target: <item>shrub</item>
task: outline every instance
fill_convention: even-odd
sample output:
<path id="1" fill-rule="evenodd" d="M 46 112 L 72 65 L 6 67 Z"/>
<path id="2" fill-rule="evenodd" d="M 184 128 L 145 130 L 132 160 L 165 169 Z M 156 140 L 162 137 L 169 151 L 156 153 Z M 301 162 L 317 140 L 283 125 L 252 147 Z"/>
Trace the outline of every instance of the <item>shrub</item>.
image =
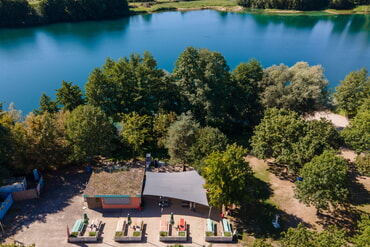
<path id="1" fill-rule="evenodd" d="M 231 232 L 224 232 L 224 236 L 227 237 L 231 237 L 232 236 Z"/>
<path id="2" fill-rule="evenodd" d="M 69 235 L 72 237 L 77 237 L 78 236 L 78 232 L 73 232 Z"/>
<path id="3" fill-rule="evenodd" d="M 96 236 L 96 232 L 89 232 L 89 236 L 91 237 L 95 237 Z"/>
<path id="4" fill-rule="evenodd" d="M 160 236 L 168 236 L 168 232 L 164 231 L 160 231 Z"/>
<path id="5" fill-rule="evenodd" d="M 207 231 L 206 234 L 207 238 L 209 236 L 214 236 L 214 233 L 209 231 Z"/>
<path id="6" fill-rule="evenodd" d="M 184 231 L 179 231 L 178 234 L 178 236 L 186 236 L 186 232 Z"/>
<path id="7" fill-rule="evenodd" d="M 139 231 L 134 231 L 133 234 L 133 236 L 137 237 L 141 235 L 141 232 Z"/>
<path id="8" fill-rule="evenodd" d="M 115 237 L 122 237 L 123 236 L 123 232 L 121 231 L 119 231 L 115 233 Z"/>

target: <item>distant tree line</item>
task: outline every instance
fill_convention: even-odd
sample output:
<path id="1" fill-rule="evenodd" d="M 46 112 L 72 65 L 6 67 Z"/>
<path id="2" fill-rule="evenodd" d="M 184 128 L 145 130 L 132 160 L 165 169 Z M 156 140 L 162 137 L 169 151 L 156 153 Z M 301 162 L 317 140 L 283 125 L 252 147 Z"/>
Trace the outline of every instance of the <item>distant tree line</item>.
<path id="1" fill-rule="evenodd" d="M 128 4 L 126 0 L 43 0 L 35 2 L 30 2 L 26 0 L 0 0 L 0 27 L 11 27 L 36 25 L 40 24 L 60 22 L 93 20 L 112 19 L 130 15 L 129 14 Z"/>
<path id="2" fill-rule="evenodd" d="M 339 9 L 350 9 L 358 5 L 368 5 L 370 2 L 369 0 L 238 0 L 238 4 L 242 6 L 247 8 L 270 9 L 276 9 L 299 10 L 304 11 L 315 10 L 320 10 L 328 8 Z"/>

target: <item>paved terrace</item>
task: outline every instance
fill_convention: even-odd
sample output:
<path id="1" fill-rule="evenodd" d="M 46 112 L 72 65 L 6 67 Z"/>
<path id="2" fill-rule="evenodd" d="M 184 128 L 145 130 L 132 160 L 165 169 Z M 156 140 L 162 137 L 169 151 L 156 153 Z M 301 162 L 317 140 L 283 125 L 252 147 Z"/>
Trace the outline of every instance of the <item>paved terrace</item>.
<path id="1" fill-rule="evenodd" d="M 170 213 L 173 211 L 176 223 L 181 218 L 185 219 L 189 225 L 189 235 L 188 242 L 182 244 L 187 247 L 194 246 L 207 246 L 210 244 L 204 241 L 204 233 L 209 212 L 209 208 L 204 206 L 197 205 L 195 211 L 192 211 L 188 208 L 181 207 L 181 201 L 177 200 L 170 200 L 170 207 L 161 209 L 158 205 L 158 198 L 154 197 L 144 197 L 144 207 L 142 212 L 131 209 L 126 209 L 103 211 L 95 211 L 86 208 L 86 204 L 83 199 L 83 194 L 88 178 L 85 172 L 73 173 L 46 178 L 47 186 L 41 198 L 22 202 L 15 204 L 3 223 L 5 225 L 9 241 L 14 239 L 28 245 L 34 243 L 38 247 L 97 246 L 107 247 L 118 246 L 138 247 L 145 246 L 167 246 L 171 244 L 159 242 L 159 229 L 161 216 L 170 219 Z M 87 213 L 91 221 L 97 218 L 102 220 L 105 224 L 102 231 L 102 241 L 98 243 L 84 244 L 78 244 L 67 243 L 67 224 L 71 230 L 76 219 L 83 218 L 83 213 Z M 126 219 L 129 212 L 133 221 L 141 222 L 142 219 L 146 225 L 144 239 L 142 243 L 118 243 L 113 240 L 118 220 L 120 218 Z M 220 212 L 212 208 L 212 213 L 211 218 L 214 220 L 220 220 Z M 240 246 L 237 244 L 211 244 L 215 247 L 230 247 Z"/>

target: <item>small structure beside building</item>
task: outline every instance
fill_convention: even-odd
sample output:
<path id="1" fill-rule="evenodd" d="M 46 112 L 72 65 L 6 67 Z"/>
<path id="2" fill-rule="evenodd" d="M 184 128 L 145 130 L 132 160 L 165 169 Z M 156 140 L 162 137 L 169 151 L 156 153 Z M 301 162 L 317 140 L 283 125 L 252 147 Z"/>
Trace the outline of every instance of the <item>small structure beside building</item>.
<path id="1" fill-rule="evenodd" d="M 145 168 L 130 168 L 123 170 L 118 170 L 114 172 L 107 172 L 103 171 L 97 172 L 93 172 L 84 193 L 84 197 L 89 209 L 113 209 L 136 208 L 140 208 L 142 196 L 141 195 L 143 187 Z"/>

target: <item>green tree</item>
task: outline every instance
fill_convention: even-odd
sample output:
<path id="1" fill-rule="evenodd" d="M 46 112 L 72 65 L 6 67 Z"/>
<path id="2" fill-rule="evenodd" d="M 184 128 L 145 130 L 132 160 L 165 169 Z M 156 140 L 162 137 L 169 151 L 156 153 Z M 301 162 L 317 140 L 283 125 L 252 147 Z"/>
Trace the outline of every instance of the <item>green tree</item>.
<path id="1" fill-rule="evenodd" d="M 194 120 L 191 114 L 181 114 L 176 121 L 172 123 L 168 130 L 168 135 L 166 143 L 166 147 L 170 156 L 172 163 L 187 163 L 190 158 L 190 150 L 191 146 L 195 143 L 195 136 L 196 132 L 199 128 L 199 124 Z"/>
<path id="2" fill-rule="evenodd" d="M 322 154 L 324 150 L 329 149 L 337 150 L 340 147 L 341 139 L 338 133 L 329 121 L 322 119 L 320 120 L 306 121 L 295 112 L 282 109 L 271 108 L 266 110 L 265 115 L 260 124 L 255 127 L 254 134 L 251 140 L 252 151 L 257 157 L 265 159 L 274 158 L 276 163 L 281 164 L 287 164 L 292 171 L 297 172 L 306 163 L 310 161 L 314 156 Z"/>
<path id="3" fill-rule="evenodd" d="M 156 142 L 157 147 L 161 149 L 165 147 L 169 128 L 174 121 L 175 121 L 177 117 L 175 113 L 174 112 L 166 113 L 165 113 L 161 111 L 154 117 L 153 124 L 153 135 Z"/>
<path id="4" fill-rule="evenodd" d="M 361 216 L 361 221 L 358 222 L 358 231 L 356 235 L 354 236 L 352 240 L 356 247 L 369 247 L 370 245 L 370 219 L 369 215 L 364 215 L 366 214 L 362 215 Z"/>
<path id="5" fill-rule="evenodd" d="M 44 112 L 43 114 L 35 115 L 32 113 L 28 115 L 25 121 L 25 128 L 28 145 L 25 159 L 26 158 L 31 165 L 32 163 L 34 167 L 28 167 L 31 168 L 45 169 L 48 168 L 55 168 L 64 163 L 68 160 L 68 146 L 65 133 L 64 124 L 60 125 L 58 118 L 63 118 L 62 113 L 54 114 Z"/>
<path id="6" fill-rule="evenodd" d="M 355 164 L 360 174 L 367 176 L 370 176 L 370 154 L 368 153 L 364 153 L 357 155 Z"/>
<path id="7" fill-rule="evenodd" d="M 207 49 L 197 49 L 189 46 L 183 53 L 181 53 L 175 64 L 175 68 L 172 74 L 176 84 L 180 92 L 180 94 L 184 96 L 189 106 L 189 109 L 202 126 L 208 125 L 216 127 L 219 127 L 228 121 L 227 110 L 229 106 L 229 90 L 230 78 L 229 67 L 221 54 Z"/>
<path id="8" fill-rule="evenodd" d="M 329 227 L 328 229 L 323 231 L 319 233 L 318 232 L 309 230 L 300 223 L 296 228 L 289 228 L 287 232 L 282 232 L 281 246 L 284 247 L 325 247 L 329 246 L 338 247 L 343 247 L 348 246 L 348 242 L 347 242 L 345 237 L 346 233 L 344 229 L 340 230 L 333 226 Z"/>
<path id="9" fill-rule="evenodd" d="M 215 151 L 208 155 L 204 162 L 203 175 L 206 181 L 204 186 L 208 191 L 210 205 L 220 207 L 223 205 L 229 205 L 234 204 L 239 205 L 251 199 L 250 191 L 252 186 L 251 181 L 253 177 L 253 173 L 251 168 L 244 158 L 247 152 L 247 150 L 235 144 L 227 146 L 225 151 Z"/>
<path id="10" fill-rule="evenodd" d="M 127 114 L 123 114 L 120 124 L 122 128 L 120 135 L 122 139 L 121 140 L 124 144 L 131 148 L 134 158 L 140 152 L 144 144 L 150 142 L 152 135 L 152 118 L 146 115 L 140 115 L 134 112 Z"/>
<path id="11" fill-rule="evenodd" d="M 334 98 L 339 110 L 343 111 L 350 117 L 354 117 L 362 104 L 363 104 L 364 100 L 370 98 L 370 77 L 365 67 L 360 70 L 351 72 L 346 76 L 344 80 L 340 82 L 340 85 L 335 88 L 336 92 L 334 94 Z"/>
<path id="12" fill-rule="evenodd" d="M 115 128 L 106 115 L 100 108 L 88 105 L 81 105 L 75 108 L 67 119 L 66 130 L 68 140 L 73 150 L 72 160 L 79 162 L 83 162 L 88 160 L 95 155 L 108 155 L 112 149 L 112 140 L 115 135 Z"/>
<path id="13" fill-rule="evenodd" d="M 6 27 L 13 26 L 22 26 L 31 24 L 35 21 L 36 13 L 34 9 L 32 8 L 27 0 L 1 0 L 0 3 L 0 26 Z"/>
<path id="14" fill-rule="evenodd" d="M 222 133 L 219 129 L 211 127 L 203 127 L 205 128 L 200 128 L 196 131 L 195 136 L 195 142 L 190 148 L 190 162 L 196 169 L 202 170 L 203 160 L 211 153 L 215 151 L 224 151 L 226 147 L 228 140 L 225 134 Z"/>
<path id="15" fill-rule="evenodd" d="M 50 97 L 45 93 L 44 92 L 40 98 L 40 104 L 39 109 L 34 109 L 33 113 L 37 115 L 42 114 L 45 112 L 54 113 L 56 113 L 58 110 L 57 103 L 56 101 L 52 101 Z"/>
<path id="16" fill-rule="evenodd" d="M 300 113 L 311 113 L 315 111 L 325 109 L 327 105 L 329 93 L 327 88 L 328 82 L 325 78 L 322 67 L 320 65 L 314 66 L 310 66 L 305 62 L 299 62 L 290 68 L 282 64 L 278 66 L 275 65 L 265 69 L 263 78 L 260 84 L 263 90 L 260 96 L 262 104 L 267 108 L 272 107 L 282 108 Z"/>
<path id="17" fill-rule="evenodd" d="M 272 247 L 274 246 L 269 243 L 265 241 L 267 240 L 262 239 L 257 239 L 253 242 L 252 247 Z"/>
<path id="18" fill-rule="evenodd" d="M 85 98 L 84 100 L 82 91 L 78 85 L 72 85 L 72 82 L 67 82 L 63 80 L 62 82 L 62 86 L 61 88 L 56 90 L 57 91 L 56 96 L 56 100 L 59 104 L 63 106 L 63 108 L 69 111 L 73 111 L 77 106 L 85 104 Z"/>
<path id="19" fill-rule="evenodd" d="M 300 223 L 299 223 L 297 227 L 298 228 L 294 228 L 290 227 L 287 232 L 282 232 L 282 238 L 280 242 L 282 247 L 315 247 L 314 243 L 315 233 L 315 232 L 309 230 Z"/>
<path id="20" fill-rule="evenodd" d="M 235 122 L 241 125 L 246 125 L 253 126 L 257 124 L 259 120 L 263 113 L 262 106 L 259 99 L 260 90 L 259 83 L 263 77 L 263 69 L 259 62 L 252 58 L 248 63 L 241 63 L 233 70 L 232 74 L 232 78 L 234 82 L 233 86 L 231 88 L 233 97 L 231 99 L 233 108 L 230 112 L 234 121 Z"/>
<path id="21" fill-rule="evenodd" d="M 95 68 L 89 77 L 86 87 L 86 97 L 88 102 L 92 105 L 101 107 L 107 115 L 115 118 L 115 120 L 119 120 L 119 114 L 124 113 L 129 113 L 135 111 L 139 114 L 144 115 L 152 115 L 158 112 L 160 108 L 169 107 L 177 102 L 177 96 L 176 89 L 166 76 L 165 72 L 161 69 L 157 68 L 157 62 L 149 52 L 145 52 L 143 58 L 138 54 L 131 54 L 130 58 L 121 58 L 116 62 L 108 58 L 102 68 Z"/>
<path id="22" fill-rule="evenodd" d="M 339 206 L 344 205 L 348 202 L 348 197 L 349 193 L 347 181 L 347 169 L 348 171 L 347 163 L 340 157 L 336 156 L 334 152 L 326 151 L 323 154 L 312 159 L 312 161 L 304 165 L 300 172 L 300 176 L 303 177 L 303 181 L 297 181 L 296 186 L 295 195 L 300 201 L 309 206 L 314 206 L 319 210 L 328 210 L 332 205 L 335 209 Z"/>
<path id="23" fill-rule="evenodd" d="M 275 158 L 275 162 L 281 164 L 289 164 L 294 171 L 295 169 L 296 161 L 294 155 L 293 146 L 304 136 L 304 132 L 306 125 L 305 121 L 297 113 L 283 109 L 271 108 L 265 111 L 265 115 L 260 124 L 255 127 L 254 134 L 251 140 L 252 151 L 257 157 L 265 159 L 271 158 Z"/>
<path id="24" fill-rule="evenodd" d="M 363 104 L 360 108 L 358 113 L 354 118 L 350 120 L 349 125 L 341 131 L 340 135 L 344 137 L 345 143 L 355 150 L 358 153 L 370 151 L 370 98 L 365 100 Z"/>

